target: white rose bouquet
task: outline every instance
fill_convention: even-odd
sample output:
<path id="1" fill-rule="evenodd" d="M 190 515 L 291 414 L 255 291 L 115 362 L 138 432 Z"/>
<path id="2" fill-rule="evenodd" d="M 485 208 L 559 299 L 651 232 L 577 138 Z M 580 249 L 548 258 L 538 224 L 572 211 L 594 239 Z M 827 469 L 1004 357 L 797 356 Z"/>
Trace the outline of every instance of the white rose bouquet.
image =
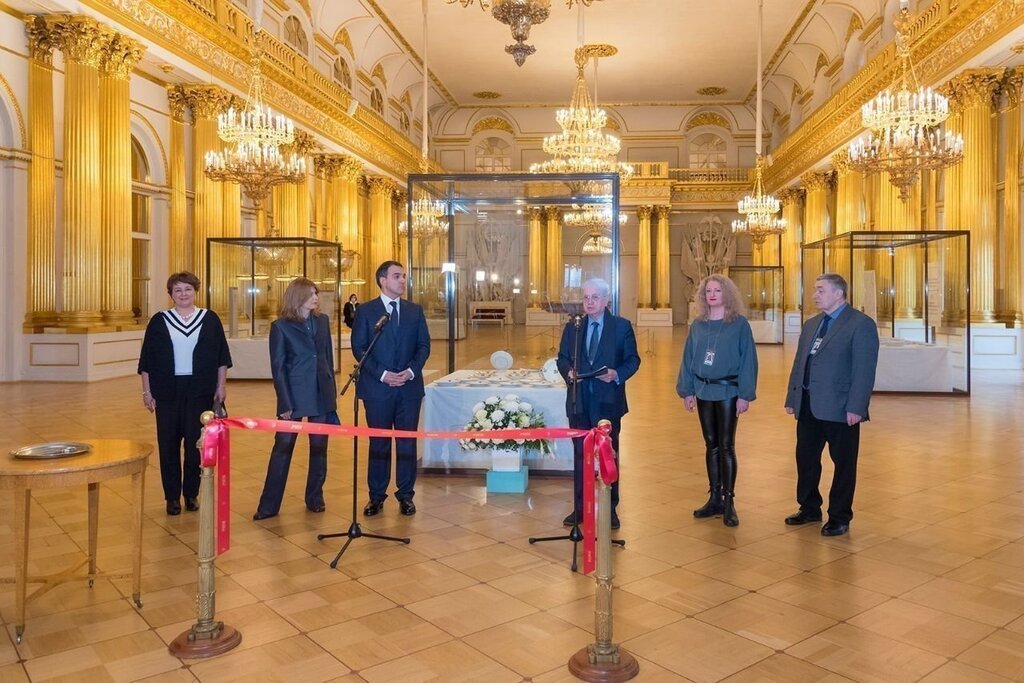
<path id="1" fill-rule="evenodd" d="M 544 413 L 534 410 L 531 404 L 522 400 L 514 394 L 508 394 L 503 397 L 494 396 L 486 398 L 472 407 L 473 415 L 464 430 L 482 432 L 509 429 L 541 428 L 545 426 Z M 539 451 L 546 456 L 552 455 L 551 445 L 546 439 L 525 440 L 521 439 L 502 439 L 472 438 L 460 440 L 460 447 L 465 450 L 493 449 L 514 450 L 524 445 L 527 450 Z"/>

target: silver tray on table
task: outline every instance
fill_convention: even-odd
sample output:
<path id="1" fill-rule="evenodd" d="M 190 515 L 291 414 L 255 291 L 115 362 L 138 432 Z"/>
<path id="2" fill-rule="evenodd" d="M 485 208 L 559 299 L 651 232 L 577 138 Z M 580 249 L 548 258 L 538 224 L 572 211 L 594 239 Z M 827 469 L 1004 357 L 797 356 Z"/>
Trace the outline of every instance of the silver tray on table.
<path id="1" fill-rule="evenodd" d="M 89 453 L 92 449 L 91 444 L 80 442 L 63 441 L 38 444 L 23 447 L 9 452 L 13 457 L 21 459 L 54 459 Z"/>

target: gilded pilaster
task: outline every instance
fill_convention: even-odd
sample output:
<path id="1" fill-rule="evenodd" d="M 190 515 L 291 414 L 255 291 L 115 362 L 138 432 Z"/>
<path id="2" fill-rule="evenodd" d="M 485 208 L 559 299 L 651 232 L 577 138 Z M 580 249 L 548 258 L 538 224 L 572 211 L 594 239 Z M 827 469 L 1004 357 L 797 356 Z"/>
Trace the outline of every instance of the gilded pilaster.
<path id="1" fill-rule="evenodd" d="M 29 142 L 32 156 L 29 171 L 27 258 L 27 292 L 25 328 L 38 329 L 56 323 L 56 250 L 55 246 L 56 212 L 52 51 L 54 46 L 47 25 L 41 17 L 31 15 L 25 19 L 30 57 L 28 65 L 29 109 Z"/>
<path id="2" fill-rule="evenodd" d="M 786 223 L 786 229 L 782 236 L 782 247 L 781 262 L 783 267 L 784 287 L 784 307 L 786 311 L 794 311 L 799 309 L 801 300 L 801 252 L 800 245 L 802 241 L 801 202 L 803 194 L 803 190 L 799 188 L 787 188 L 777 194 L 782 204 L 782 216 Z"/>
<path id="3" fill-rule="evenodd" d="M 843 149 L 832 156 L 832 164 L 835 172 L 836 182 L 836 212 L 835 233 L 839 234 L 845 232 L 864 229 L 865 224 L 863 174 L 851 169 L 848 151 Z"/>
<path id="4" fill-rule="evenodd" d="M 542 208 L 534 206 L 528 208 L 528 233 L 529 277 L 528 283 L 529 291 L 529 302 L 531 307 L 539 307 L 544 300 L 545 284 L 545 252 L 543 214 Z"/>
<path id="5" fill-rule="evenodd" d="M 546 282 L 547 287 L 546 296 L 548 300 L 559 301 L 563 298 L 563 287 L 565 282 L 562 243 L 562 236 L 561 213 L 558 207 L 550 206 L 544 209 L 547 222 L 547 237 L 546 260 L 547 265 Z"/>
<path id="6" fill-rule="evenodd" d="M 800 176 L 806 192 L 803 228 L 804 229 L 803 242 L 808 243 L 817 241 L 833 234 L 830 228 L 828 209 L 828 193 L 833 184 L 833 175 L 830 171 L 822 172 L 811 171 Z"/>
<path id="7" fill-rule="evenodd" d="M 322 216 L 317 219 L 318 224 L 322 223 L 324 230 L 323 240 L 342 242 L 344 248 L 350 248 L 341 237 L 345 227 L 342 223 L 342 210 L 347 198 L 341 187 L 343 180 L 340 175 L 342 161 L 340 155 L 328 154 L 318 154 L 313 157 L 315 174 L 319 179 L 321 192 L 317 200 L 318 213 L 322 211 Z"/>
<path id="8" fill-rule="evenodd" d="M 102 51 L 100 65 L 100 147 L 101 213 L 101 311 L 105 322 L 112 325 L 125 325 L 134 323 L 132 308 L 132 183 L 129 79 L 131 72 L 145 50 L 139 42 L 116 33 Z"/>
<path id="9" fill-rule="evenodd" d="M 96 270 L 101 261 L 100 98 L 99 68 L 102 48 L 110 38 L 110 31 L 91 18 L 83 16 L 52 16 L 45 19 L 54 43 L 62 50 L 65 60 L 64 97 L 64 157 L 62 306 L 57 318 L 65 326 L 90 326 L 101 322 L 101 279 Z"/>
<path id="10" fill-rule="evenodd" d="M 306 175 L 295 187 L 295 236 L 302 237 L 318 237 L 310 233 L 310 220 L 312 195 L 310 189 L 310 181 L 308 171 Z M 311 134 L 304 131 L 295 131 L 294 143 L 285 149 L 287 154 L 294 153 L 306 159 L 308 169 L 313 168 L 308 157 L 320 146 Z"/>
<path id="11" fill-rule="evenodd" d="M 216 116 L 226 110 L 232 102 L 232 96 L 220 87 L 211 85 L 184 85 L 182 89 L 193 115 L 193 185 L 194 193 L 192 231 L 192 270 L 201 280 L 205 279 L 207 238 L 221 236 L 221 227 L 224 216 L 224 184 L 210 179 L 205 175 L 205 155 L 211 151 L 220 151 L 221 143 L 217 134 Z"/>
<path id="12" fill-rule="evenodd" d="M 342 156 L 341 176 L 344 181 L 344 189 L 345 199 L 342 211 L 342 224 L 345 226 L 340 239 L 347 248 L 356 250 L 362 253 L 360 228 L 361 222 L 360 217 L 359 184 L 362 173 L 362 163 L 353 157 Z"/>
<path id="13" fill-rule="evenodd" d="M 395 191 L 395 186 L 393 181 L 386 177 L 380 176 L 368 176 L 367 181 L 369 190 L 370 202 L 369 258 L 368 271 L 374 271 L 381 262 L 394 258 L 392 233 L 394 229 L 392 222 L 393 215 L 392 202 L 392 197 Z"/>
<path id="14" fill-rule="evenodd" d="M 1022 239 L 1020 217 L 1020 195 L 1021 95 L 1021 88 L 1024 81 L 1024 69 L 1018 67 L 1009 71 L 1003 85 L 1003 91 L 1006 96 L 1005 123 L 1005 142 L 1003 219 L 1002 224 L 1004 232 L 1002 243 L 1000 277 L 997 290 L 1003 292 L 997 314 L 1001 321 L 1019 326 L 1024 325 L 1024 276 L 1022 258 Z"/>
<path id="15" fill-rule="evenodd" d="M 650 308 L 652 304 L 652 284 L 651 261 L 652 250 L 651 237 L 651 218 L 653 211 L 653 206 L 637 206 L 638 230 L 637 303 L 638 308 Z"/>
<path id="16" fill-rule="evenodd" d="M 170 115 L 170 141 L 168 178 L 170 187 L 168 248 L 168 272 L 173 273 L 192 268 L 191 241 L 187 232 L 186 161 L 185 138 L 185 110 L 187 103 L 183 92 L 178 86 L 168 86 L 167 92 Z"/>
<path id="17" fill-rule="evenodd" d="M 995 322 L 995 270 L 997 237 L 996 176 L 996 137 L 992 119 L 994 96 L 1006 69 L 969 69 L 959 74 L 948 83 L 954 107 L 961 112 L 964 143 L 964 155 L 961 167 L 959 226 L 971 231 L 971 319 L 976 322 Z"/>
<path id="18" fill-rule="evenodd" d="M 657 308 L 670 308 L 670 281 L 671 269 L 669 264 L 670 256 L 669 220 L 671 207 L 667 205 L 658 205 L 654 209 L 657 220 L 655 244 L 656 248 L 655 265 L 655 296 L 654 301 Z"/>

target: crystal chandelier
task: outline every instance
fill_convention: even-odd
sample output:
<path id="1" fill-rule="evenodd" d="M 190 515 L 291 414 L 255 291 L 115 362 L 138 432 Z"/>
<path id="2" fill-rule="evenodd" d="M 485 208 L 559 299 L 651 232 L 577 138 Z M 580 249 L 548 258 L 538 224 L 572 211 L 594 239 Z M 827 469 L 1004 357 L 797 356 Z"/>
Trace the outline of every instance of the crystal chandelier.
<path id="1" fill-rule="evenodd" d="M 900 60 L 897 74 L 891 86 L 862 107 L 862 123 L 870 132 L 850 144 L 849 151 L 851 167 L 863 173 L 888 172 L 890 183 L 898 188 L 901 201 L 909 200 L 911 187 L 917 182 L 921 171 L 939 169 L 958 163 L 963 159 L 963 136 L 940 132 L 939 127 L 949 116 L 948 98 L 918 84 L 911 59 L 907 30 L 911 22 L 907 1 L 902 0 L 899 14 L 894 20 L 896 50 Z"/>
<path id="2" fill-rule="evenodd" d="M 584 45 L 575 50 L 575 62 L 577 69 L 576 85 L 568 108 L 559 110 L 556 114 L 556 121 L 561 128 L 562 132 L 544 138 L 543 150 L 553 158 L 545 162 L 532 164 L 529 169 L 531 173 L 617 173 L 624 182 L 632 176 L 633 168 L 630 164 L 615 161 L 621 145 L 619 138 L 602 130 L 607 124 L 607 113 L 595 105 L 591 99 L 584 74 L 584 69 L 590 57 L 607 57 L 617 53 L 617 49 L 610 45 Z"/>
<path id="3" fill-rule="evenodd" d="M 610 237 L 600 232 L 591 233 L 580 249 L 583 255 L 606 255 L 611 254 L 613 245 Z"/>
<path id="4" fill-rule="evenodd" d="M 422 197 L 412 202 L 412 227 L 413 237 L 420 238 L 430 238 L 447 234 L 448 228 L 445 202 L 438 200 L 431 200 L 426 197 Z M 409 230 L 408 221 L 402 221 L 398 227 L 399 234 L 407 237 Z"/>
<path id="5" fill-rule="evenodd" d="M 218 137 L 229 146 L 219 152 L 211 151 L 205 155 L 205 173 L 212 180 L 238 183 L 259 210 L 274 184 L 300 182 L 306 175 L 306 158 L 293 153 L 286 159 L 279 148 L 294 141 L 294 123 L 282 115 L 274 115 L 263 100 L 263 80 L 260 66 L 261 52 L 257 47 L 251 59 L 251 73 L 246 106 L 241 111 L 232 107 L 225 113 L 218 116 Z"/>
<path id="6" fill-rule="evenodd" d="M 756 246 L 761 244 L 771 235 L 781 234 L 786 229 L 785 221 L 777 216 L 782 204 L 776 197 L 765 193 L 763 185 L 763 169 L 765 162 L 763 154 L 761 125 L 763 104 L 762 91 L 762 48 L 763 0 L 758 0 L 757 76 L 756 109 L 756 137 L 755 146 L 757 154 L 755 165 L 755 178 L 752 193 L 745 196 L 738 202 L 738 212 L 745 218 L 732 221 L 732 231 L 737 234 L 747 234 Z"/>
<path id="7" fill-rule="evenodd" d="M 525 62 L 526 58 L 536 52 L 536 47 L 526 43 L 532 26 L 543 22 L 549 17 L 551 0 L 479 0 L 479 7 L 485 11 L 489 10 L 494 18 L 503 23 L 509 25 L 512 35 L 516 42 L 505 47 L 505 51 L 512 56 L 516 64 L 521 67 Z M 590 6 L 594 0 L 565 0 L 567 8 L 571 9 L 573 5 Z M 476 0 L 445 0 L 449 4 L 460 3 L 464 8 L 472 5 Z"/>
<path id="8" fill-rule="evenodd" d="M 581 229 L 593 232 L 608 229 L 611 225 L 612 214 L 610 207 L 590 204 L 585 206 L 573 205 L 573 210 L 566 212 L 563 216 L 563 224 L 567 227 Z M 620 212 L 618 216 L 620 226 L 624 225 L 628 219 L 627 214 Z"/>

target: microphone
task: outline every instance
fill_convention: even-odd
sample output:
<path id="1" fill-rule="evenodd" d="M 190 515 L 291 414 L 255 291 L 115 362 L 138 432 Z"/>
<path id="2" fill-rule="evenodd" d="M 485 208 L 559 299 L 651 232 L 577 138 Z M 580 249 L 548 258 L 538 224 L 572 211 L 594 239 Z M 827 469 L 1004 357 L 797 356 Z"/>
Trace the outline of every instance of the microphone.
<path id="1" fill-rule="evenodd" d="M 374 331 L 375 333 L 381 330 L 390 320 L 390 316 L 387 314 L 383 314 L 374 325 Z"/>
<path id="2" fill-rule="evenodd" d="M 573 314 L 571 317 L 575 326 L 575 327 L 579 328 L 583 319 L 583 315 L 579 314 Z"/>

